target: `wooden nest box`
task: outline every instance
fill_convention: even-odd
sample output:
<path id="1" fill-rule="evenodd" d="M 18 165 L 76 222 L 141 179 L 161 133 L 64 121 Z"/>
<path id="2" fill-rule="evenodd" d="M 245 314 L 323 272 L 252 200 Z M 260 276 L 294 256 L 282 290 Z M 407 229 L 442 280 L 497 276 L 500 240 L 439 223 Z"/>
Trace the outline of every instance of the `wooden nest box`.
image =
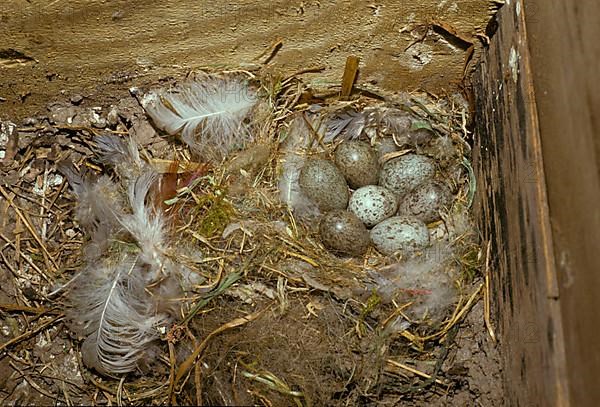
<path id="1" fill-rule="evenodd" d="M 507 406 L 595 406 L 600 398 L 598 373 L 600 354 L 596 337 L 600 323 L 600 258 L 598 254 L 600 235 L 600 115 L 600 82 L 597 77 L 600 55 L 597 43 L 600 4 L 593 0 L 571 1 L 509 0 L 496 16 L 497 30 L 473 79 L 477 110 L 475 119 L 479 138 L 474 149 L 479 191 L 478 217 L 485 242 L 489 240 L 492 262 L 489 269 L 502 348 Z"/>

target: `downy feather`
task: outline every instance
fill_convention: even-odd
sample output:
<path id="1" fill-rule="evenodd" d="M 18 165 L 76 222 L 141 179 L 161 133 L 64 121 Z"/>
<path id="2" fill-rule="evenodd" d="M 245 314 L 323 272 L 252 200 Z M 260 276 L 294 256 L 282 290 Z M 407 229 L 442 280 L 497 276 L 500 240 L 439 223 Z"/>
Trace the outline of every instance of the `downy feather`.
<path id="1" fill-rule="evenodd" d="M 402 110 L 394 108 L 382 108 L 379 112 L 379 125 L 382 133 L 393 135 L 402 138 L 407 138 L 413 122 L 410 114 Z"/>
<path id="2" fill-rule="evenodd" d="M 305 161 L 304 157 L 293 153 L 287 153 L 282 164 L 282 173 L 280 177 L 278 185 L 281 201 L 287 205 L 300 220 L 307 221 L 315 219 L 320 215 L 320 211 L 318 207 L 302 190 L 299 183 L 299 175 Z"/>
<path id="3" fill-rule="evenodd" d="M 127 179 L 131 179 L 140 174 L 143 169 L 147 167 L 145 163 L 140 157 L 137 144 L 133 138 L 129 137 L 125 138 L 111 135 L 102 135 L 95 138 L 96 147 L 95 151 L 98 155 L 99 161 L 104 164 L 113 166 L 120 177 Z"/>
<path id="4" fill-rule="evenodd" d="M 332 142 L 338 138 L 341 138 L 345 140 L 354 140 L 359 138 L 362 134 L 366 124 L 366 118 L 364 113 L 351 109 L 347 109 L 336 113 L 335 113 L 330 116 L 327 122 L 327 128 L 324 139 L 325 142 Z"/>
<path id="5" fill-rule="evenodd" d="M 126 162 L 140 164 L 140 173 L 136 175 L 132 172 L 119 177 L 121 183 L 115 183 L 106 175 L 96 179 L 78 173 L 73 166 L 63 166 L 63 170 L 79 200 L 77 215 L 90 240 L 86 246 L 85 254 L 86 266 L 74 280 L 69 293 L 70 307 L 70 321 L 72 329 L 85 337 L 82 352 L 85 364 L 103 374 L 118 375 L 133 371 L 141 367 L 159 334 L 158 328 L 172 322 L 176 311 L 173 300 L 182 296 L 181 277 L 188 277 L 189 269 L 173 262 L 165 254 L 167 242 L 165 221 L 163 215 L 146 202 L 148 193 L 157 180 L 157 174 L 147 165 L 138 159 L 137 147 L 133 141 L 102 138 L 99 143 L 100 159 L 113 166 L 121 165 Z"/>
<path id="6" fill-rule="evenodd" d="M 77 197 L 78 203 L 75 214 L 76 219 L 86 234 L 90 237 L 90 241 L 85 248 L 85 254 L 88 259 L 97 258 L 107 249 L 109 242 L 109 236 L 115 234 L 120 227 L 118 218 L 123 211 L 124 202 L 119 195 L 119 186 L 112 181 L 108 176 L 93 177 L 87 174 L 80 174 L 71 163 L 64 162 L 59 164 L 58 169 L 65 175 Z"/>
<path id="7" fill-rule="evenodd" d="M 83 359 L 87 366 L 105 374 L 122 374 L 135 370 L 143 357 L 148 345 L 159 337 L 158 326 L 168 324 L 169 314 L 156 314 L 145 290 L 145 284 L 143 280 L 144 270 L 136 254 L 126 253 L 117 259 L 109 259 L 99 266 L 90 264 L 86 270 L 85 275 L 78 279 L 71 295 L 73 318 L 81 328 L 81 333 L 87 337 L 82 348 Z"/>
<path id="8" fill-rule="evenodd" d="M 281 166 L 281 173 L 278 184 L 280 200 L 288 206 L 299 219 L 307 221 L 314 219 L 319 216 L 320 212 L 317 205 L 309 198 L 303 192 L 299 184 L 299 174 L 306 160 L 305 156 L 301 155 L 301 151 L 317 144 L 317 140 L 314 137 L 314 132 L 310 131 L 309 125 L 316 131 L 321 128 L 320 116 L 310 115 L 301 113 L 292 120 L 280 147 L 280 151 L 284 154 Z"/>
<path id="9" fill-rule="evenodd" d="M 159 272 L 162 265 L 162 257 L 164 238 L 164 221 L 162 217 L 148 205 L 145 202 L 148 192 L 157 178 L 156 174 L 150 171 L 146 171 L 136 179 L 128 185 L 128 199 L 132 212 L 131 214 L 124 215 L 120 218 L 120 222 L 124 228 L 128 231 L 136 242 L 140 250 L 140 260 L 145 263 L 150 264 L 158 268 L 155 271 Z"/>
<path id="10" fill-rule="evenodd" d="M 201 82 L 192 82 L 182 86 L 179 93 L 170 92 L 146 98 L 144 108 L 157 126 L 172 135 L 181 132 L 183 141 L 198 153 L 209 158 L 221 159 L 235 149 L 242 148 L 253 138 L 250 129 L 244 122 L 257 100 L 256 93 L 240 80 L 209 77 Z"/>
<path id="11" fill-rule="evenodd" d="M 373 285 L 369 288 L 377 291 L 384 301 L 388 302 L 397 299 L 408 302 L 412 301 L 413 305 L 405 311 L 412 319 L 420 319 L 427 315 L 436 315 L 448 308 L 456 299 L 456 291 L 453 284 L 456 275 L 456 271 L 453 265 L 453 252 L 451 247 L 445 243 L 437 243 L 418 254 L 377 270 L 369 270 L 369 275 L 373 280 Z"/>

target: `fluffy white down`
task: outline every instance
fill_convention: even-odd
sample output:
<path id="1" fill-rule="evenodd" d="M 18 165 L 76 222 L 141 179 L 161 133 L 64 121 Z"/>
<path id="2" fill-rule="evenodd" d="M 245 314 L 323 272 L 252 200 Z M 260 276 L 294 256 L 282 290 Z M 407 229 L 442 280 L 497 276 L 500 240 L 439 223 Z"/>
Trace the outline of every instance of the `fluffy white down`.
<path id="1" fill-rule="evenodd" d="M 413 256 L 379 270 L 370 270 L 369 275 L 374 281 L 373 287 L 385 302 L 400 298 L 409 299 L 415 303 L 407 311 L 413 319 L 420 319 L 429 316 L 443 315 L 443 311 L 456 301 L 456 290 L 453 283 L 456 277 L 456 270 L 453 266 L 453 253 L 451 248 L 445 244 L 439 243 L 425 250 L 421 254 Z"/>
<path id="2" fill-rule="evenodd" d="M 71 328 L 85 338 L 82 348 L 83 360 L 87 366 L 107 375 L 120 375 L 139 369 L 145 362 L 148 353 L 159 336 L 159 328 L 173 322 L 177 308 L 173 306 L 173 299 L 182 297 L 186 281 L 190 281 L 191 269 L 169 260 L 165 253 L 178 250 L 168 246 L 164 216 L 147 203 L 148 194 L 157 179 L 157 174 L 140 160 L 135 143 L 130 140 L 103 138 L 99 144 L 100 159 L 113 166 L 119 175 L 119 182 L 112 181 L 107 175 L 95 178 L 80 174 L 72 165 L 62 167 L 79 200 L 77 218 L 89 238 L 84 253 L 86 265 L 72 281 L 68 296 L 70 306 L 68 311 Z"/>
<path id="3" fill-rule="evenodd" d="M 191 82 L 181 86 L 178 92 L 164 92 L 145 99 L 144 108 L 157 126 L 172 135 L 181 132 L 183 141 L 198 153 L 207 158 L 220 159 L 235 149 L 242 148 L 253 139 L 251 130 L 244 122 L 250 112 L 257 102 L 257 95 L 243 80 L 208 77 L 200 82 Z"/>

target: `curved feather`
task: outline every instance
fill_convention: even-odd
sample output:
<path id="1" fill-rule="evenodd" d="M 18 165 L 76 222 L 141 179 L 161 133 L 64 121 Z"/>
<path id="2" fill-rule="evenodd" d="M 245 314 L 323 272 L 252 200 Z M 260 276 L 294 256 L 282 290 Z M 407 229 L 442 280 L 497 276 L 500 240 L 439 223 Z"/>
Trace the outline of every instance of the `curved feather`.
<path id="1" fill-rule="evenodd" d="M 157 126 L 172 135 L 181 132 L 183 141 L 200 154 L 211 157 L 222 158 L 232 150 L 244 147 L 246 143 L 252 140 L 252 135 L 248 127 L 244 125 L 244 121 L 257 101 L 256 93 L 243 82 L 237 79 L 208 78 L 202 82 L 192 82 L 182 86 L 178 93 L 171 92 L 153 96 L 145 101 L 144 108 Z"/>
<path id="2" fill-rule="evenodd" d="M 361 136 L 366 125 L 366 117 L 364 113 L 351 109 L 346 109 L 332 114 L 329 118 L 327 124 L 327 128 L 323 142 L 332 142 L 340 137 L 345 140 L 353 140 L 357 139 Z"/>
<path id="3" fill-rule="evenodd" d="M 73 281 L 69 293 L 70 307 L 69 311 L 71 328 L 86 338 L 81 349 L 85 365 L 107 375 L 120 375 L 139 369 L 151 359 L 155 341 L 159 338 L 159 328 L 171 323 L 176 316 L 180 303 L 173 300 L 181 297 L 184 288 L 190 286 L 193 276 L 188 266 L 174 262 L 164 253 L 178 251 L 168 243 L 165 217 L 147 201 L 149 192 L 158 179 L 158 174 L 140 158 L 135 141 L 111 136 L 97 138 L 97 152 L 101 161 L 116 168 L 120 182 L 114 182 L 107 176 L 94 177 L 78 172 L 72 164 L 61 165 L 61 170 L 69 180 L 78 198 L 77 216 L 90 240 L 84 250 L 86 265 Z"/>
<path id="4" fill-rule="evenodd" d="M 164 236 L 164 218 L 150 206 L 145 203 L 146 197 L 151 187 L 157 179 L 157 174 L 152 171 L 146 171 L 128 185 L 128 201 L 133 213 L 121 216 L 119 221 L 122 225 L 131 235 L 136 242 L 141 252 L 140 257 L 142 261 L 157 268 L 152 278 L 157 278 L 162 265 L 162 256 L 165 237 Z"/>
<path id="5" fill-rule="evenodd" d="M 106 374 L 122 374 L 135 370 L 149 345 L 159 337 L 158 326 L 165 325 L 171 321 L 168 314 L 156 314 L 148 298 L 148 294 L 144 291 L 143 270 L 137 256 L 127 253 L 114 263 L 107 261 L 96 269 L 93 264 L 87 268 L 84 278 L 79 278 L 72 290 L 73 319 L 81 326 L 82 333 L 87 336 L 82 349 L 83 359 L 87 366 Z"/>

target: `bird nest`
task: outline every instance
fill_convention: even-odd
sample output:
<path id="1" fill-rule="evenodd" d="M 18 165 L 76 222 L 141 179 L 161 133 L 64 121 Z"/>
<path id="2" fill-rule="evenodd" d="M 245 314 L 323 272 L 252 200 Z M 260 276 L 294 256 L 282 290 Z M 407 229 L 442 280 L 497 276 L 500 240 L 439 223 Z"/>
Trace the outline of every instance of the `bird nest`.
<path id="1" fill-rule="evenodd" d="M 67 325 L 71 330 L 66 340 L 77 350 L 89 331 L 76 329 L 81 308 L 73 309 L 92 289 L 85 271 L 111 268 L 107 264 L 126 263 L 144 273 L 152 268 L 152 255 L 139 263 L 147 254 L 132 228 L 122 227 L 101 250 L 93 245 L 102 237 L 88 234 L 107 220 L 98 216 L 87 226 L 81 223 L 81 202 L 74 221 L 74 201 L 83 199 L 73 184 L 74 195 L 57 170 L 68 154 L 74 166 L 62 170 L 72 183 L 107 181 L 104 193 L 115 195 L 115 224 L 123 225 L 140 213 L 162 217 L 164 237 L 161 265 L 177 272 L 177 288 L 168 292 L 168 276 L 148 278 L 138 292 L 152 304 L 144 310 L 153 318 L 162 311 L 167 320 L 155 320 L 151 346 L 130 368 L 111 370 L 111 364 L 82 363 L 76 352 L 82 383 L 64 385 L 82 388 L 80 403 L 251 405 L 346 405 L 397 400 L 428 391 L 447 390 L 454 385 L 439 373 L 460 325 L 485 288 L 479 272 L 482 255 L 469 214 L 475 186 L 470 160 L 468 107 L 460 96 L 439 97 L 418 93 L 388 94 L 376 89 L 355 89 L 350 101 L 340 101 L 339 89 L 311 90 L 296 75 L 285 77 L 271 73 L 227 72 L 217 76 L 200 73 L 193 83 L 221 86 L 236 82 L 228 96 L 240 97 L 239 83 L 248 84 L 253 99 L 250 107 L 238 100 L 241 117 L 235 128 L 204 120 L 177 125 L 169 114 L 185 118 L 180 103 L 190 102 L 196 89 L 174 86 L 174 92 L 132 90 L 132 99 L 120 102 L 118 113 L 108 112 L 106 123 L 94 127 L 95 112 L 79 110 L 66 121 L 73 107 L 55 106 L 50 117 L 51 126 L 33 124 L 18 129 L 20 134 L 42 135 L 23 144 L 4 177 L 19 173 L 28 165 L 44 165 L 29 182 L 43 192 L 42 216 L 35 218 L 17 203 L 27 201 L 19 190 L 2 187 L 2 195 L 14 211 L 14 221 L 34 237 L 22 242 L 3 235 L 22 268 L 13 270 L 22 293 L 27 283 L 35 287 L 35 298 L 27 298 L 15 310 L 36 315 L 38 327 L 1 345 L 4 351 L 44 331 Z M 355 137 L 375 145 L 382 140 L 393 140 L 395 148 L 380 155 L 381 163 L 413 152 L 434 158 L 438 175 L 444 178 L 453 194 L 452 204 L 441 210 L 440 219 L 427 225 L 432 244 L 416 252 L 385 255 L 371 247 L 360 257 L 333 254 L 320 240 L 318 221 L 282 198 L 281 183 L 291 138 L 299 133 L 311 140 L 293 154 L 331 158 L 337 146 Z M 410 132 L 425 129 L 430 136 L 422 143 L 384 126 L 384 117 L 400 113 L 411 120 Z M 116 348 L 132 340 L 118 337 L 129 321 L 116 321 L 107 342 Z M 140 196 L 128 191 L 137 189 L 134 171 L 155 173 Z M 138 154 L 132 162 L 125 159 L 133 145 Z M 214 138 L 220 130 L 240 137 Z M 136 213 L 135 203 L 148 207 Z M 156 134 L 150 124 L 163 130 Z"/>

